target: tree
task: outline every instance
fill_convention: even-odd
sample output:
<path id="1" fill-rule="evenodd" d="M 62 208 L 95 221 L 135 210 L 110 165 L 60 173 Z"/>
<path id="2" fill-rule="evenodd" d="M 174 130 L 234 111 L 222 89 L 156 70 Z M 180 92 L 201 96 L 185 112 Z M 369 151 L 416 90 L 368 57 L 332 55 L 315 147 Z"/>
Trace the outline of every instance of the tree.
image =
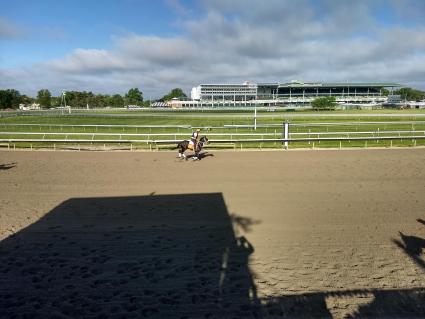
<path id="1" fill-rule="evenodd" d="M 21 95 L 21 103 L 26 105 L 30 105 L 30 104 L 34 103 L 35 100 L 33 100 L 35 99 L 26 95 Z"/>
<path id="2" fill-rule="evenodd" d="M 143 93 L 137 88 L 131 88 L 125 96 L 125 100 L 127 105 L 142 105 L 143 99 Z"/>
<path id="3" fill-rule="evenodd" d="M 61 97 L 57 97 L 53 96 L 51 98 L 51 106 L 56 107 L 60 106 L 61 101 Z"/>
<path id="4" fill-rule="evenodd" d="M 404 88 L 402 88 L 394 92 L 394 94 L 399 95 L 400 95 L 403 100 L 407 100 L 412 101 L 420 100 L 424 99 L 425 93 L 419 90 L 418 90 L 408 87 Z"/>
<path id="5" fill-rule="evenodd" d="M 89 99 L 91 100 L 91 104 L 95 107 L 98 107 L 103 108 L 107 106 L 108 106 L 109 95 L 96 94 L 93 98 Z M 90 105 L 90 102 L 89 103 Z"/>
<path id="6" fill-rule="evenodd" d="M 43 107 L 51 108 L 51 94 L 49 90 L 47 89 L 42 89 L 38 91 L 37 98 L 37 102 Z"/>
<path id="7" fill-rule="evenodd" d="M 123 107 L 124 105 L 124 100 L 122 96 L 118 94 L 116 94 L 114 95 L 109 97 L 108 100 L 108 105 L 109 105 L 113 107 Z"/>
<path id="8" fill-rule="evenodd" d="M 336 98 L 332 96 L 327 96 L 329 97 L 321 97 L 314 99 L 311 103 L 313 109 L 318 110 L 334 110 L 336 105 Z"/>
<path id="9" fill-rule="evenodd" d="M 387 96 L 390 95 L 390 91 L 387 89 L 383 88 L 382 87 L 381 92 L 383 96 Z"/>
<path id="10" fill-rule="evenodd" d="M 168 101 L 173 99 L 174 98 L 180 98 L 187 99 L 187 97 L 186 95 L 181 88 L 173 88 L 168 94 L 163 96 L 160 100 L 161 101 Z"/>
<path id="11" fill-rule="evenodd" d="M 22 102 L 22 98 L 20 93 L 16 90 L 12 89 L 9 89 L 5 90 L 0 90 L 0 109 L 14 108 L 15 109 L 19 108 L 19 104 Z"/>
<path id="12" fill-rule="evenodd" d="M 143 106 L 146 107 L 150 107 L 151 105 L 151 100 L 144 100 L 143 102 Z"/>
<path id="13" fill-rule="evenodd" d="M 86 108 L 87 104 L 91 104 L 94 99 L 95 95 L 91 92 L 87 92 L 85 91 L 81 92 L 77 91 L 67 91 L 66 94 L 66 104 L 69 106 L 76 108 Z M 96 104 L 96 101 L 92 103 Z"/>

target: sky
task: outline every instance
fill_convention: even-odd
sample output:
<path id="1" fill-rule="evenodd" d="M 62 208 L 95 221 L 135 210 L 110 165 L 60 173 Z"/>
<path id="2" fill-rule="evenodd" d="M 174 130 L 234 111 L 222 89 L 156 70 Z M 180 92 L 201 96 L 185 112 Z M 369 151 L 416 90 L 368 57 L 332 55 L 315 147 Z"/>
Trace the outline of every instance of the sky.
<path id="1" fill-rule="evenodd" d="M 137 87 L 143 92 L 145 99 L 158 99 L 177 86 L 189 95 L 192 87 L 202 83 L 287 82 L 294 80 L 306 82 L 392 82 L 425 90 L 425 0 L 197 0 L 0 0 L 0 89 L 16 89 L 23 93 L 35 97 L 39 89 L 49 89 L 54 96 L 65 90 L 91 91 L 97 94 L 124 94 L 131 88 Z"/>

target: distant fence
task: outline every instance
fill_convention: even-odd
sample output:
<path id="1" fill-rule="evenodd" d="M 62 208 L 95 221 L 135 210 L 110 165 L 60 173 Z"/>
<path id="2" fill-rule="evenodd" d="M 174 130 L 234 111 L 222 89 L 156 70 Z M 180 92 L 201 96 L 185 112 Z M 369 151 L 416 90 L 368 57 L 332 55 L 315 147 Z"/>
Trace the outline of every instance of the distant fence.
<path id="1" fill-rule="evenodd" d="M 62 127 L 71 128 L 75 127 L 84 128 L 137 128 L 173 128 L 177 129 L 179 128 L 190 129 L 193 127 L 190 125 L 113 125 L 91 124 L 51 124 L 29 123 L 24 124 L 20 123 L 15 124 L 13 123 L 1 123 L 0 126 L 7 127 L 21 127 L 19 126 L 26 127 Z"/>
<path id="2" fill-rule="evenodd" d="M 80 124 L 56 124 L 24 123 L 26 124 L 18 123 L 17 124 L 11 123 L 0 123 L 0 127 L 38 127 L 40 130 L 42 127 L 55 128 L 85 128 L 98 130 L 103 128 L 126 129 L 185 129 L 190 130 L 196 128 L 200 128 L 207 131 L 213 129 L 234 129 L 243 128 L 247 129 L 264 128 L 283 128 L 283 123 L 253 124 L 246 124 L 242 125 L 230 124 L 226 124 L 222 126 L 193 126 L 189 124 L 177 125 L 110 125 L 94 124 L 90 125 Z M 359 121 L 351 121 L 349 122 L 324 122 L 294 123 L 290 123 L 290 127 L 301 127 L 332 126 L 362 126 L 379 125 L 384 126 L 397 124 L 400 125 L 425 125 L 425 121 L 365 121 L 367 122 Z"/>

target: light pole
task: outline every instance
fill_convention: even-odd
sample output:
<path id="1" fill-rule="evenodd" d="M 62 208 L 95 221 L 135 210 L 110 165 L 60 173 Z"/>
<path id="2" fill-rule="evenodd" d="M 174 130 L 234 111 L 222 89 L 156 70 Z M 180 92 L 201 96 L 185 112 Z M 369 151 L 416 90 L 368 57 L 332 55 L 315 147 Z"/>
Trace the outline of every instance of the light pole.
<path id="1" fill-rule="evenodd" d="M 63 109 L 66 108 L 67 108 L 66 101 L 66 92 L 64 91 L 62 91 L 61 100 L 61 106 L 60 104 L 61 110 L 62 115 L 63 113 Z M 70 110 L 69 108 L 69 112 L 70 114 Z"/>
<path id="2" fill-rule="evenodd" d="M 61 100 L 61 105 L 59 106 L 64 107 L 66 108 L 66 92 L 64 91 L 62 91 Z"/>

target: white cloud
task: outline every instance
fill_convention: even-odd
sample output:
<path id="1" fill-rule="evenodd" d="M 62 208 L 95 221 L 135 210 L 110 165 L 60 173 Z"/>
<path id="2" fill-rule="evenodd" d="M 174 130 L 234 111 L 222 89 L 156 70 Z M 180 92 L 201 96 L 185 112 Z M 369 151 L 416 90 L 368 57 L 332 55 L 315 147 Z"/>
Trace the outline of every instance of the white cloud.
<path id="1" fill-rule="evenodd" d="M 125 69 L 125 62 L 121 59 L 120 59 L 110 52 L 106 50 L 88 49 L 76 49 L 75 51 L 61 59 L 43 63 L 44 68 L 60 73 L 89 74 L 103 73 L 104 72 L 108 73 L 116 70 Z"/>
<path id="2" fill-rule="evenodd" d="M 216 0 L 204 2 L 206 13 L 179 23 L 184 31 L 181 35 L 173 37 L 145 36 L 134 34 L 115 39 L 113 49 L 77 49 L 61 59 L 41 63 L 28 68 L 0 71 L 0 87 L 14 87 L 25 92 L 33 93 L 40 88 L 48 88 L 59 93 L 62 89 L 89 90 L 101 93 L 123 93 L 132 87 L 139 87 L 147 97 L 160 97 L 174 87 L 180 87 L 189 94 L 190 87 L 200 83 L 225 82 L 242 83 L 245 79 L 259 82 L 272 81 L 289 81 L 293 79 L 308 81 L 382 81 L 399 82 L 425 89 L 424 73 L 425 67 L 425 26 L 394 25 L 385 27 L 376 21 L 373 11 L 383 3 L 379 0 L 369 2 L 363 1 L 337 2 L 323 0 L 317 8 L 306 0 L 294 2 L 276 0 L 264 2 L 241 0 L 230 1 Z M 179 5 L 179 1 L 171 1 L 171 5 Z"/>

